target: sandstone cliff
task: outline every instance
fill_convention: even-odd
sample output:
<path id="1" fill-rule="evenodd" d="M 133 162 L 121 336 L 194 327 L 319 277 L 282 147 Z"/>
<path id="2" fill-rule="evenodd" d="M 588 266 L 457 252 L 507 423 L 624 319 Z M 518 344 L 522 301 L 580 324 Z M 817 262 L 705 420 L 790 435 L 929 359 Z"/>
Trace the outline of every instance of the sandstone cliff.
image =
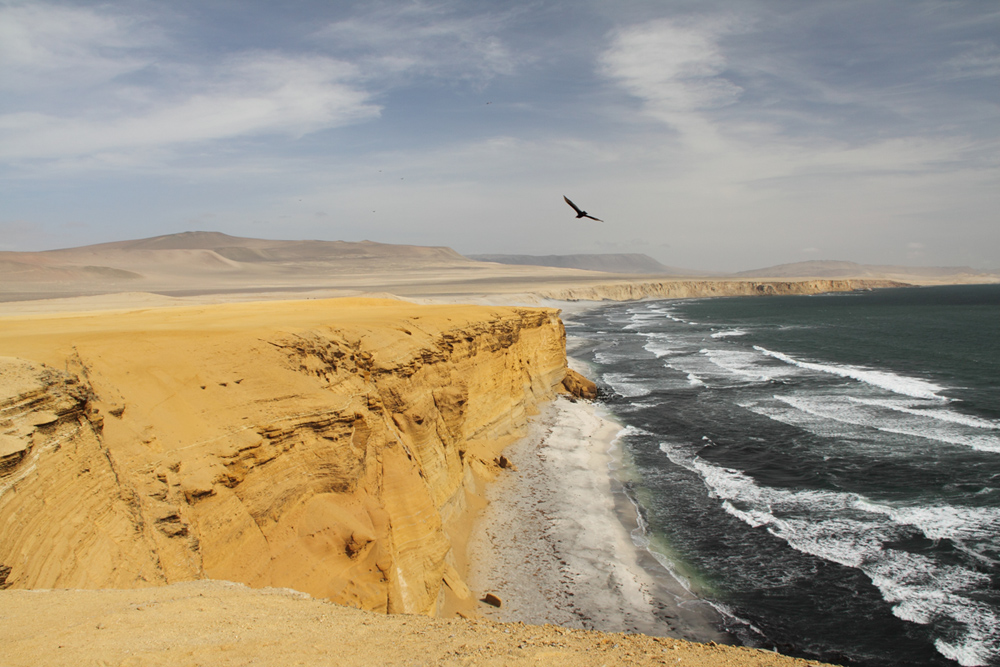
<path id="1" fill-rule="evenodd" d="M 6 318 L 0 335 L 0 451 L 0 586 L 19 588 L 135 588 L 203 578 L 291 588 L 348 605 L 385 612 L 433 613 L 472 600 L 462 577 L 458 533 L 477 483 L 497 473 L 496 457 L 565 376 L 564 331 L 556 310 L 412 305 L 389 301 L 329 300 L 175 308 L 107 314 Z"/>
<path id="2" fill-rule="evenodd" d="M 643 282 L 628 281 L 567 287 L 540 291 L 539 295 L 548 299 L 568 301 L 598 301 L 602 300 L 625 301 L 646 298 L 680 298 L 738 296 L 797 295 L 908 286 L 907 284 L 889 280 L 865 279 L 845 279 L 837 280 L 761 281 L 739 280 L 674 280 Z"/>

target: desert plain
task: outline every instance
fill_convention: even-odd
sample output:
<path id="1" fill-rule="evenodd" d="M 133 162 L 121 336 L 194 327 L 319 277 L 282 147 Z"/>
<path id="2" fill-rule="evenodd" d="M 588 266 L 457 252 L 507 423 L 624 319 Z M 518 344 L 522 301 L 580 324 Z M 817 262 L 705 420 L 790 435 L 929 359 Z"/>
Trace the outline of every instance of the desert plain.
<path id="1" fill-rule="evenodd" d="M 267 242 L 205 232 L 46 253 L 4 253 L 0 260 L 0 624 L 3 665 L 386 664 L 629 664 L 750 665 L 817 664 L 768 652 L 707 641 L 714 631 L 706 614 L 678 612 L 683 592 L 656 610 L 648 570 L 639 561 L 611 503 L 601 445 L 614 430 L 588 404 L 595 387 L 568 368 L 560 310 L 605 300 L 824 292 L 901 285 L 906 275 L 714 277 L 615 274 L 579 269 L 475 262 L 444 248 L 313 242 Z M 519 500 L 528 497 L 566 515 L 586 507 L 591 533 L 569 533 L 548 546 Z M 545 478 L 522 453 L 527 446 L 556 462 Z M 482 601 L 503 586 L 516 593 L 498 608 Z M 614 581 L 615 594 L 579 581 Z M 626 565 L 610 572 L 609 549 Z M 561 485 L 553 470 L 579 482 Z"/>

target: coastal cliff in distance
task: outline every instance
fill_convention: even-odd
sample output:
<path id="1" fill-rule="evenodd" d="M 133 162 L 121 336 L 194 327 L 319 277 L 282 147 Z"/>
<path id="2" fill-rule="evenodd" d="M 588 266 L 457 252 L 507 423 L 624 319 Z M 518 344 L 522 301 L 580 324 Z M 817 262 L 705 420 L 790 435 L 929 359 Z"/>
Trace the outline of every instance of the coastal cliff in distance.
<path id="1" fill-rule="evenodd" d="M 396 301 L 345 299 L 221 305 L 7 319 L 0 339 L 0 588 L 138 588 L 206 578 L 295 589 L 339 603 L 373 611 L 433 614 L 475 605 L 461 574 L 464 567 L 463 531 L 479 484 L 501 472 L 495 457 L 516 436 L 540 402 L 550 399 L 565 374 L 565 333 L 557 310 L 413 305 Z"/>
<path id="2" fill-rule="evenodd" d="M 540 295 L 549 299 L 567 301 L 598 301 L 602 300 L 625 301 L 647 298 L 683 298 L 749 296 L 802 295 L 910 286 L 906 284 L 890 280 L 870 279 L 845 279 L 838 280 L 762 281 L 738 280 L 706 280 L 626 281 L 564 287 L 539 291 Z"/>

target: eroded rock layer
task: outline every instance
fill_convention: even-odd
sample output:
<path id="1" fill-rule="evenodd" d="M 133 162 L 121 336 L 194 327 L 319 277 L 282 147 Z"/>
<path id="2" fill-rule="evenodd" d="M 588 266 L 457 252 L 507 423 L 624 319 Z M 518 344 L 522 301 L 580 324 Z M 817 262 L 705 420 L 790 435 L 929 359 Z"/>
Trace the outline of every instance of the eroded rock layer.
<path id="1" fill-rule="evenodd" d="M 469 492 L 498 471 L 497 456 L 565 376 L 564 332 L 556 310 L 428 306 L 369 300 L 330 300 L 174 308 L 111 314 L 7 319 L 0 334 L 0 426 L 0 586 L 19 588 L 132 588 L 205 578 L 292 588 L 348 605 L 387 612 L 432 613 L 469 597 L 452 534 L 468 512 Z"/>

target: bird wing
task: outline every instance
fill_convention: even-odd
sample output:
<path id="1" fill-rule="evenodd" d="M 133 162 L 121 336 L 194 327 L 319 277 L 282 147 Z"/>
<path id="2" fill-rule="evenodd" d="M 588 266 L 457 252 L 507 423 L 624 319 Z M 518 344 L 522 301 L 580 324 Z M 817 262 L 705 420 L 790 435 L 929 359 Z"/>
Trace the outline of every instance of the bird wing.
<path id="1" fill-rule="evenodd" d="M 579 214 L 583 214 L 583 211 L 564 195 L 564 199 L 568 205 L 569 205 Z"/>
<path id="2" fill-rule="evenodd" d="M 584 218 L 585 217 L 592 219 L 596 221 L 605 222 L 602 220 L 587 214 L 584 214 Z"/>

